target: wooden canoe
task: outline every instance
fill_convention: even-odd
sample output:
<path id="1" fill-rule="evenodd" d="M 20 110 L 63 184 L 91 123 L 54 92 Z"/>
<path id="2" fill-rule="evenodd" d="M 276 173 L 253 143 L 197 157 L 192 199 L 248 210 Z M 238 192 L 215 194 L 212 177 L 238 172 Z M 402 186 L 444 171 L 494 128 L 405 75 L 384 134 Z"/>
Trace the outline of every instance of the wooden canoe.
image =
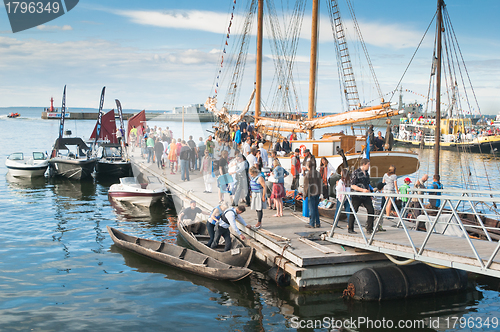
<path id="1" fill-rule="evenodd" d="M 123 233 L 107 225 L 107 229 L 114 243 L 119 247 L 139 254 L 162 263 L 181 269 L 188 272 L 216 280 L 224 280 L 235 281 L 240 280 L 250 275 L 253 271 L 247 268 L 237 267 L 223 263 L 213 258 L 201 253 L 175 245 L 159 241 L 140 238 Z"/>
<path id="2" fill-rule="evenodd" d="M 193 247 L 204 254 L 214 258 L 224 263 L 231 265 L 242 267 L 248 267 L 254 255 L 254 249 L 250 247 L 246 247 L 237 236 L 231 233 L 231 249 L 224 252 L 224 245 L 220 243 L 215 250 L 210 248 L 206 245 L 210 239 L 206 225 L 206 222 L 200 221 L 194 221 L 184 220 L 182 221 L 178 221 L 178 230 L 182 237 Z"/>

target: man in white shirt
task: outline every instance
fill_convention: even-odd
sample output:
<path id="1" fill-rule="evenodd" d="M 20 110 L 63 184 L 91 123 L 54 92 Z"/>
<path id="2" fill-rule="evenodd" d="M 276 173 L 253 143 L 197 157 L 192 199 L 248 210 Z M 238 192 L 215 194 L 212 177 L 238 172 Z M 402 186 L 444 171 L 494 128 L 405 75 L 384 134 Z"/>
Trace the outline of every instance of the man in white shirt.
<path id="1" fill-rule="evenodd" d="M 239 215 L 247 210 L 244 205 L 240 205 L 235 208 L 230 208 L 223 212 L 220 217 L 216 224 L 217 228 L 215 234 L 214 240 L 211 245 L 212 250 L 216 248 L 221 237 L 223 237 L 225 241 L 225 246 L 224 251 L 227 251 L 231 249 L 231 236 L 230 232 L 229 227 L 232 227 L 235 232 L 239 235 L 242 240 L 245 240 L 245 237 L 238 228 L 236 224 L 236 220 L 237 220 L 249 229 L 251 225 L 247 225 L 243 218 Z"/>
<path id="2" fill-rule="evenodd" d="M 250 153 L 251 149 L 251 144 L 250 146 L 251 140 L 250 138 L 247 138 L 245 142 L 243 143 L 242 148 L 243 154 L 246 158 Z"/>
<path id="3" fill-rule="evenodd" d="M 246 160 L 247 160 L 249 164 L 249 169 L 257 164 L 257 159 L 255 155 L 256 154 L 256 150 L 255 148 L 251 148 L 250 152 L 247 157 L 246 155 Z"/>

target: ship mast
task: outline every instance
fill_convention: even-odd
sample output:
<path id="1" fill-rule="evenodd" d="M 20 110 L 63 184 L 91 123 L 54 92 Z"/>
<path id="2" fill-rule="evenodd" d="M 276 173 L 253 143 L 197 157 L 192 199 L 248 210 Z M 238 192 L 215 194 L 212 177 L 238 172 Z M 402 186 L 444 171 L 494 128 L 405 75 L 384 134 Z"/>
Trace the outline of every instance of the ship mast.
<path id="1" fill-rule="evenodd" d="M 442 33 L 444 29 L 442 21 L 442 9 L 444 5 L 444 0 L 438 0 L 437 27 L 437 38 L 436 63 L 436 109 L 435 142 L 435 169 L 434 174 L 439 176 L 439 171 L 440 165 L 439 161 L 440 151 L 440 140 L 441 132 L 440 123 L 441 119 L 440 108 L 441 74 L 441 69 L 442 37 Z"/>
<path id="2" fill-rule="evenodd" d="M 317 58 L 317 52 L 318 30 L 318 6 L 319 8 L 318 0 L 313 0 L 312 17 L 311 40 L 310 65 L 309 89 L 308 112 L 308 120 L 312 120 L 316 114 L 315 110 L 316 84 Z M 311 139 L 313 138 L 313 129 L 308 130 L 308 138 Z"/>
<path id="3" fill-rule="evenodd" d="M 255 113 L 254 122 L 257 123 L 260 116 L 261 100 L 261 94 L 262 72 L 262 56 L 263 34 L 263 0 L 258 0 L 258 13 L 257 36 L 256 73 L 256 83 L 255 90 L 256 88 L 255 97 Z"/>

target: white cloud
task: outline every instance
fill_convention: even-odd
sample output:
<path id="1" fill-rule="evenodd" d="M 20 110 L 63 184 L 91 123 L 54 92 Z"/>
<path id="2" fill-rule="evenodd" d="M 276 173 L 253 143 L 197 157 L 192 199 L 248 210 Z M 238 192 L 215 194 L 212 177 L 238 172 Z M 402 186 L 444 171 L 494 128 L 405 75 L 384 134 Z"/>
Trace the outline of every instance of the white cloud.
<path id="1" fill-rule="evenodd" d="M 36 27 L 36 28 L 43 31 L 69 31 L 74 29 L 69 25 L 59 26 L 40 25 Z"/>
<path id="2" fill-rule="evenodd" d="M 218 53 L 192 49 L 145 50 L 141 50 L 131 47 L 123 47 L 115 43 L 103 40 L 86 40 L 61 42 L 57 43 L 40 40 L 21 40 L 0 36 L 0 80 L 10 83 L 1 92 L 2 106 L 36 106 L 45 105 L 47 98 L 59 96 L 59 92 L 66 83 L 71 93 L 68 97 L 68 102 L 74 107 L 96 107 L 98 94 L 103 85 L 107 85 L 109 91 L 115 91 L 115 95 L 105 102 L 109 107 L 113 107 L 114 98 L 122 99 L 125 108 L 170 109 L 174 106 L 190 103 L 204 102 L 204 97 L 209 95 Z"/>
<path id="3" fill-rule="evenodd" d="M 225 31 L 228 20 L 228 15 L 209 11 L 198 11 L 194 10 L 186 11 L 166 11 L 162 12 L 158 11 L 125 11 L 123 10 L 116 12 L 117 14 L 128 18 L 133 22 L 137 24 L 168 28 L 173 28 L 205 31 L 217 33 L 221 33 Z M 237 16 L 234 20 L 240 20 Z"/>
<path id="4" fill-rule="evenodd" d="M 143 11 L 124 10 L 115 12 L 119 15 L 129 18 L 132 23 L 143 25 L 147 25 L 164 28 L 182 29 L 189 30 L 196 30 L 214 33 L 222 35 L 226 33 L 229 22 L 229 16 L 226 14 L 210 11 L 187 10 L 181 11 Z M 386 24 L 374 22 L 359 22 L 360 28 L 366 43 L 381 47 L 389 47 L 397 49 L 410 47 L 415 48 L 421 37 L 421 33 L 409 29 L 402 25 L 394 23 Z M 328 17 L 322 16 L 320 19 L 320 42 L 333 42 L 332 28 Z M 304 16 L 300 37 L 306 40 L 310 39 L 310 28 L 312 20 L 310 16 Z M 244 21 L 244 17 L 240 15 L 235 15 L 233 19 L 234 25 L 231 30 L 232 34 L 239 32 L 238 26 Z M 346 30 L 350 31 L 354 31 L 353 23 L 346 19 L 345 24 Z M 281 20 L 289 22 L 294 21 L 288 16 Z M 264 31 L 266 38 L 270 38 L 270 33 L 265 29 Z M 255 25 L 251 34 L 256 35 L 256 29 Z"/>

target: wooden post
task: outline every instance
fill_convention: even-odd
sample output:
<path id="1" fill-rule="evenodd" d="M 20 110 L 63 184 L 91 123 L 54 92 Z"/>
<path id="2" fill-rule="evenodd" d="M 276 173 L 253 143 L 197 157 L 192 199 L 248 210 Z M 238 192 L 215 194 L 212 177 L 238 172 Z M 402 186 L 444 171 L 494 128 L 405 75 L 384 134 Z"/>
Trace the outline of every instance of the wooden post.
<path id="1" fill-rule="evenodd" d="M 316 114 L 315 110 L 315 106 L 316 90 L 315 92 L 316 84 L 317 55 L 318 28 L 318 6 L 319 8 L 318 0 L 313 0 L 312 17 L 311 43 L 310 60 L 309 94 L 308 107 L 308 120 L 312 120 Z M 308 134 L 308 138 L 311 139 L 313 138 L 313 131 L 309 129 Z"/>

